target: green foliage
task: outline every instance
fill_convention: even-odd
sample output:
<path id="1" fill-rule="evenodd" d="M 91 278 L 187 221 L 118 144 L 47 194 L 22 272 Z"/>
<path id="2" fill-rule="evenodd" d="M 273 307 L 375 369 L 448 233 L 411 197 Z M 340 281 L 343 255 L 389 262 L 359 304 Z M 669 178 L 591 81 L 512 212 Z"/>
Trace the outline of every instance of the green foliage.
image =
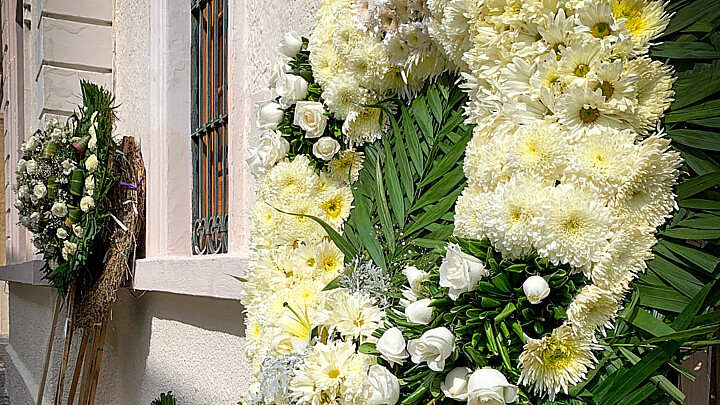
<path id="1" fill-rule="evenodd" d="M 344 236 L 354 248 L 394 275 L 408 262 L 424 258 L 431 261 L 439 256 L 431 254 L 434 247 L 443 246 L 453 230 L 453 214 L 455 201 L 466 184 L 462 168 L 465 147 L 472 135 L 472 128 L 463 123 L 462 106 L 466 100 L 465 94 L 454 85 L 455 77 L 444 75 L 424 89 L 407 107 L 402 100 L 390 100 L 373 108 L 382 108 L 391 121 L 391 132 L 381 140 L 365 148 L 365 162 L 358 181 L 354 185 L 354 208 L 344 228 Z M 395 106 L 398 110 L 395 115 L 390 112 Z"/>
<path id="2" fill-rule="evenodd" d="M 153 401 L 152 401 L 151 405 L 176 405 L 176 400 L 171 391 L 170 391 L 166 393 L 161 393 L 160 397 L 159 397 Z"/>

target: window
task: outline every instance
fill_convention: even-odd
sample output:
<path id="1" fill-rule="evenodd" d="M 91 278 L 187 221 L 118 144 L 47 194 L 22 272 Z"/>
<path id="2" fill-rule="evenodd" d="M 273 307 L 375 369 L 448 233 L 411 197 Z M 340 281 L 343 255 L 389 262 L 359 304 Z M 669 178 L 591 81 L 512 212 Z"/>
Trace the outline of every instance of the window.
<path id="1" fill-rule="evenodd" d="M 193 254 L 205 254 L 226 253 L 228 248 L 228 156 L 227 61 L 228 11 L 227 0 L 192 0 L 192 46 L 191 53 L 192 67 L 191 74 L 192 98 L 191 102 L 192 128 L 193 189 L 192 194 L 192 234 Z"/>

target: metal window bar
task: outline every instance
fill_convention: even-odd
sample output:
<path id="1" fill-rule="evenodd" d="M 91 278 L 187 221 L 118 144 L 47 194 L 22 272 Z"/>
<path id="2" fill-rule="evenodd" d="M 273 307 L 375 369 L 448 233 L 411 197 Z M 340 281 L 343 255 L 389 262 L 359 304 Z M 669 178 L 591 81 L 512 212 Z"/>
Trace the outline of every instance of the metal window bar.
<path id="1" fill-rule="evenodd" d="M 228 166 L 227 63 L 228 7 L 227 0 L 192 0 L 192 47 L 191 52 L 192 64 L 191 69 L 192 91 L 191 95 L 193 176 L 192 205 L 192 246 L 193 254 L 207 254 L 226 253 L 228 249 Z"/>

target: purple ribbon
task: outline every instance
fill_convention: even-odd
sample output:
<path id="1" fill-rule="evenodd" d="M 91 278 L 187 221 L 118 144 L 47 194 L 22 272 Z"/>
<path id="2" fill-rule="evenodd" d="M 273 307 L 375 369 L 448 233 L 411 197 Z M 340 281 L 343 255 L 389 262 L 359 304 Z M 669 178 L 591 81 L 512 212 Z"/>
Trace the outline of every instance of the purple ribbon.
<path id="1" fill-rule="evenodd" d="M 137 190 L 138 187 L 144 182 L 145 178 L 145 176 L 143 176 L 143 177 L 140 181 L 137 186 L 124 182 L 120 181 L 119 183 L 120 185 L 130 189 Z"/>

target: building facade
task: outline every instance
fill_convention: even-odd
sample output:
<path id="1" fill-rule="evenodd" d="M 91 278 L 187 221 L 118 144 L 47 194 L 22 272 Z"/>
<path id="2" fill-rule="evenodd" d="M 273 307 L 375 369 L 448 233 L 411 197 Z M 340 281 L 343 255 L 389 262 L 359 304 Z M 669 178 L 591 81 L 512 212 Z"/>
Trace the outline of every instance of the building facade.
<path id="1" fill-rule="evenodd" d="M 265 84 L 280 40 L 287 30 L 309 33 L 319 1 L 305 0 L 1 0 L 3 79 L 0 107 L 5 119 L 5 200 L 14 201 L 13 183 L 19 145 L 48 119 L 68 117 L 80 101 L 79 80 L 90 80 L 114 91 L 118 107 L 114 136 L 132 135 L 140 142 L 147 171 L 147 218 L 144 245 L 132 279 L 120 291 L 109 322 L 96 404 L 148 404 L 162 392 L 173 391 L 181 404 L 234 404 L 239 400 L 251 373 L 244 356 L 242 286 L 229 275 L 242 275 L 248 258 L 248 213 L 254 199 L 252 178 L 245 164 L 245 150 L 255 139 L 253 103 L 271 96 Z M 7 347 L 7 387 L 11 404 L 36 404 L 56 293 L 43 282 L 28 232 L 19 226 L 16 210 L 7 208 L 5 218 L 7 264 L 0 268 L 0 279 L 9 283 L 9 343 Z M 52 402 L 58 377 L 65 317 L 62 309 L 43 403 Z M 80 338 L 72 342 L 76 351 Z"/>

